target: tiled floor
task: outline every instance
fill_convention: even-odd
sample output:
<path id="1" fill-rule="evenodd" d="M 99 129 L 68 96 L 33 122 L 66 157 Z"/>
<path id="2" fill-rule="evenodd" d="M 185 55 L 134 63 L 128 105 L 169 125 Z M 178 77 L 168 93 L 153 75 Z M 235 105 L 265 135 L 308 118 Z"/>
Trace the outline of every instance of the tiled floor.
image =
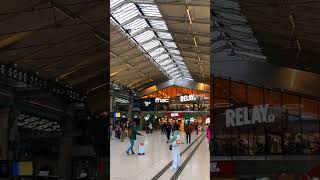
<path id="1" fill-rule="evenodd" d="M 152 134 L 148 134 L 142 133 L 146 136 L 137 136 L 137 142 L 145 142 L 145 155 L 130 155 L 128 156 L 125 152 L 129 145 L 128 139 L 124 142 L 118 142 L 112 139 L 110 149 L 111 159 L 110 166 L 111 180 L 149 180 L 153 177 L 171 161 L 171 151 L 169 151 L 169 146 L 166 142 L 166 138 L 165 134 L 161 135 L 159 131 Z M 202 143 L 185 168 L 182 172 L 178 179 L 185 179 L 183 180 L 192 179 L 206 180 L 209 179 L 209 152 L 207 143 L 206 138 Z M 200 141 L 200 138 L 181 158 L 182 162 L 183 162 Z M 170 179 L 174 173 L 169 168 L 166 173 L 162 175 L 161 179 Z M 188 146 L 185 143 L 179 146 L 181 152 Z M 192 140 L 196 139 L 197 136 L 194 132 L 192 135 Z M 135 150 L 136 154 L 138 151 L 138 146 L 136 142 Z M 181 133 L 183 142 L 185 141 L 184 133 Z"/>

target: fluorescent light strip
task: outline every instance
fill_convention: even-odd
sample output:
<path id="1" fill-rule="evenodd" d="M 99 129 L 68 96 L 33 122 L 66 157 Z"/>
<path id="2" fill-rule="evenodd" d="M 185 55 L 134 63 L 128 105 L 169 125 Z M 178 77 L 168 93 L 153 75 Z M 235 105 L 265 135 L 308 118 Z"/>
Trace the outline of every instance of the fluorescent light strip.
<path id="1" fill-rule="evenodd" d="M 193 39 L 196 47 L 198 47 L 197 42 L 195 36 Z"/>
<path id="2" fill-rule="evenodd" d="M 189 8 L 187 5 L 187 12 L 190 24 L 192 24 L 192 21 Z"/>

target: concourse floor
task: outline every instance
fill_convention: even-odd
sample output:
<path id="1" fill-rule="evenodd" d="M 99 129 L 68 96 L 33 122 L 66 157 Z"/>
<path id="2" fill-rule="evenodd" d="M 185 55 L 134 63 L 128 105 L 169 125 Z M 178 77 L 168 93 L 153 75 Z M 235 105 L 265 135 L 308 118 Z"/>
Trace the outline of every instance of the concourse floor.
<path id="1" fill-rule="evenodd" d="M 171 152 L 169 149 L 169 144 L 166 143 L 166 135 L 162 134 L 158 130 L 151 134 L 142 133 L 146 136 L 137 136 L 137 140 L 134 147 L 135 155 L 127 155 L 125 151 L 128 149 L 129 143 L 128 139 L 121 143 L 113 138 L 110 143 L 110 168 L 111 180 L 130 180 L 134 179 L 139 180 L 150 180 L 164 168 L 172 159 Z M 198 144 L 200 144 L 198 149 L 195 152 L 177 179 L 182 179 L 186 180 L 189 179 L 209 180 L 209 150 L 206 137 L 201 143 L 202 136 L 181 156 L 181 163 L 183 163 Z M 175 172 L 168 168 L 160 177 L 159 179 L 171 179 Z M 180 153 L 190 145 L 186 143 L 185 137 L 185 133 L 181 132 L 182 143 L 179 147 Z M 145 146 L 145 155 L 137 155 L 138 151 L 138 143 L 144 142 Z M 200 136 L 193 132 L 191 138 L 192 142 Z"/>

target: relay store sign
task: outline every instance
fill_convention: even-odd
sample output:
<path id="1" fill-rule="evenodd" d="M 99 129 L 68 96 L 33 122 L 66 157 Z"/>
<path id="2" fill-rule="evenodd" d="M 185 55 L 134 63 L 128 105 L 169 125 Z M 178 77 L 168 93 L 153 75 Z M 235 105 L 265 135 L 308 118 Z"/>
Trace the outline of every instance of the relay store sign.
<path id="1" fill-rule="evenodd" d="M 235 127 L 247 125 L 254 125 L 257 123 L 271 123 L 275 121 L 275 116 L 272 114 L 268 114 L 268 110 L 269 106 L 268 104 L 264 105 L 256 105 L 252 110 L 251 116 L 249 120 L 249 111 L 248 107 L 244 107 L 233 109 L 227 109 L 225 113 L 226 115 L 226 127 Z"/>
<path id="2" fill-rule="evenodd" d="M 155 99 L 155 103 L 168 103 L 169 101 L 169 99 L 165 99 L 157 98 Z"/>
<path id="3" fill-rule="evenodd" d="M 186 95 L 180 96 L 180 102 L 184 102 L 195 101 L 196 100 L 196 96 L 193 94 L 191 95 Z"/>

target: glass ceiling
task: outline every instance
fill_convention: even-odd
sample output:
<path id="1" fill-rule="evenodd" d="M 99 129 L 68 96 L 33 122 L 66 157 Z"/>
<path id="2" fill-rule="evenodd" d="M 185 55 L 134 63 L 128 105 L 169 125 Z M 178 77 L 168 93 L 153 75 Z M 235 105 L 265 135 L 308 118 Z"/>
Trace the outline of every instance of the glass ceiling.
<path id="1" fill-rule="evenodd" d="M 227 0 L 211 0 L 212 4 L 211 4 L 215 18 L 213 18 L 213 25 L 212 29 L 217 29 L 214 32 L 214 39 L 210 42 L 213 42 L 213 48 L 211 53 L 224 52 L 228 52 L 229 55 L 236 56 L 246 60 L 265 61 L 266 57 L 263 55 L 262 50 L 259 46 L 257 41 L 254 36 L 253 32 L 247 20 L 241 11 L 240 5 L 237 1 Z"/>
<path id="2" fill-rule="evenodd" d="M 133 43 L 137 45 L 142 52 L 151 59 L 152 59 L 154 63 L 158 65 L 163 72 L 171 79 L 192 79 L 188 69 L 185 64 L 169 31 L 156 4 L 154 4 L 153 0 L 149 0 L 139 3 L 133 3 L 132 1 L 124 0 L 111 0 L 110 4 L 111 14 L 111 22 L 123 32 Z"/>

